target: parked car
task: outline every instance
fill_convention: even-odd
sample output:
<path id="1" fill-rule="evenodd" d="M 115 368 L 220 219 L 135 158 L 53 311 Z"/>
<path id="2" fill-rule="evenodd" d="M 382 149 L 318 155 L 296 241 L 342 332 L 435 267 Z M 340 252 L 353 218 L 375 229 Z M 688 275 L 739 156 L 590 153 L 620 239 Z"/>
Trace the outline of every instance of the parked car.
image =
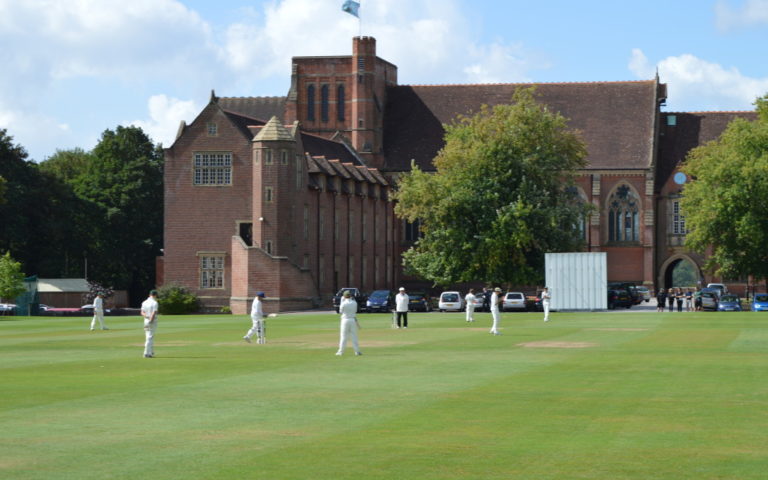
<path id="1" fill-rule="evenodd" d="M 336 313 L 339 313 L 339 307 L 344 291 L 349 291 L 357 303 L 358 312 L 365 308 L 365 297 L 359 289 L 354 287 L 344 287 L 339 290 L 333 298 L 333 306 Z"/>
<path id="2" fill-rule="evenodd" d="M 628 282 L 612 282 L 608 284 L 608 289 L 621 290 L 625 290 L 629 295 L 632 300 L 632 305 L 640 304 L 643 300 L 642 295 L 637 291 L 637 287 L 634 283 Z"/>
<path id="3" fill-rule="evenodd" d="M 440 312 L 449 311 L 459 311 L 463 310 L 464 306 L 464 302 L 459 292 L 457 291 L 447 291 L 441 293 L 438 304 L 438 308 Z"/>
<path id="4" fill-rule="evenodd" d="M 476 293 L 475 295 L 475 299 L 473 303 L 475 312 L 479 312 L 483 311 L 483 304 L 484 300 L 482 294 L 483 293 Z M 466 304 L 465 307 L 466 309 Z"/>
<path id="5" fill-rule="evenodd" d="M 94 305 L 92 304 L 88 304 L 80 307 L 81 312 L 88 315 L 93 315 L 94 311 Z M 111 313 L 111 310 L 107 308 L 104 308 L 104 313 L 106 314 Z"/>
<path id="6" fill-rule="evenodd" d="M 541 296 L 541 292 L 539 292 L 535 295 L 531 296 L 526 296 L 526 309 L 529 311 L 534 311 L 543 312 L 543 306 Z"/>
<path id="7" fill-rule="evenodd" d="M 502 311 L 510 311 L 514 310 L 519 311 L 526 311 L 526 302 L 524 294 L 521 292 L 507 292 L 504 296 L 502 302 Z"/>
<path id="8" fill-rule="evenodd" d="M 428 312 L 432 310 L 431 299 L 426 293 L 422 292 L 414 292 L 408 294 L 409 298 L 409 311 L 419 311 Z"/>
<path id="9" fill-rule="evenodd" d="M 608 309 L 615 309 L 619 307 L 626 308 L 630 308 L 634 304 L 633 300 L 628 291 L 624 289 L 615 288 L 613 289 L 607 289 L 607 305 Z"/>
<path id="10" fill-rule="evenodd" d="M 754 295 L 751 308 L 754 311 L 768 311 L 768 294 L 764 293 L 758 293 Z"/>
<path id="11" fill-rule="evenodd" d="M 365 311 L 370 312 L 388 312 L 394 307 L 394 298 L 392 292 L 389 290 L 375 290 L 369 294 L 365 303 Z"/>
<path id="12" fill-rule="evenodd" d="M 720 297 L 717 310 L 720 311 L 742 311 L 741 304 L 739 297 L 735 295 L 729 294 L 725 294 Z"/>
<path id="13" fill-rule="evenodd" d="M 643 286 L 638 286 L 637 285 L 636 290 L 645 302 L 649 302 L 651 298 L 651 294 L 649 289 L 647 287 Z"/>
<path id="14" fill-rule="evenodd" d="M 17 306 L 15 304 L 1 303 L 0 304 L 0 315 L 13 315 Z"/>
<path id="15" fill-rule="evenodd" d="M 45 304 L 42 304 L 42 303 L 38 305 L 40 311 L 47 311 L 52 308 L 56 308 Z"/>
<path id="16" fill-rule="evenodd" d="M 726 285 L 721 283 L 708 283 L 706 288 L 716 289 L 719 290 L 719 296 L 721 296 L 724 294 L 728 293 L 728 291 Z"/>
<path id="17" fill-rule="evenodd" d="M 719 298 L 717 292 L 710 289 L 702 289 L 700 299 L 701 297 L 701 302 L 702 310 L 712 310 L 716 311 L 718 308 L 718 302 Z"/>

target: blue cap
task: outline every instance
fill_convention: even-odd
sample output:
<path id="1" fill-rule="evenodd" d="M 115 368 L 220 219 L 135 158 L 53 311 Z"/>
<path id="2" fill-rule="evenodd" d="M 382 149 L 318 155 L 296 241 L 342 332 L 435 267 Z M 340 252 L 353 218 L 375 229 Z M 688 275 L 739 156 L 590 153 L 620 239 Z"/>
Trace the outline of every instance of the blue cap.
<path id="1" fill-rule="evenodd" d="M 257 292 L 256 295 L 257 297 L 261 297 L 263 298 L 265 297 L 265 293 L 263 292 Z"/>

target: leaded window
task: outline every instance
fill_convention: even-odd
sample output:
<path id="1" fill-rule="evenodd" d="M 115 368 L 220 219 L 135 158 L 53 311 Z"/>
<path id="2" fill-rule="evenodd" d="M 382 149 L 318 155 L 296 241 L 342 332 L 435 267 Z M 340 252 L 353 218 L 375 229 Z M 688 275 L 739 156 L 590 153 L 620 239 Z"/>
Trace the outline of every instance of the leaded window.
<path id="1" fill-rule="evenodd" d="M 194 185 L 231 185 L 232 177 L 232 156 L 230 152 L 196 152 L 194 155 Z"/>
<path id="2" fill-rule="evenodd" d="M 200 280 L 200 289 L 215 289 L 224 288 L 224 254 L 208 254 L 199 256 Z"/>
<path id="3" fill-rule="evenodd" d="M 608 212 L 609 242 L 639 242 L 640 225 L 639 223 L 640 215 L 640 202 L 637 196 L 628 185 L 625 184 L 618 187 L 614 193 L 610 196 L 608 204 Z"/>

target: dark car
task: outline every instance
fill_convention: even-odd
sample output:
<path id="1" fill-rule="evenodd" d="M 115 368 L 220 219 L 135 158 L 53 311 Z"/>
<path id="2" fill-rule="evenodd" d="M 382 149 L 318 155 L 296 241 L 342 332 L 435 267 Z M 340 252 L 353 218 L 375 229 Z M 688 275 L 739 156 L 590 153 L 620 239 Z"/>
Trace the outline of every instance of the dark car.
<path id="1" fill-rule="evenodd" d="M 394 298 L 392 292 L 389 290 L 375 290 L 368 295 L 365 305 L 365 311 L 370 312 L 388 312 L 394 307 Z"/>
<path id="2" fill-rule="evenodd" d="M 540 292 L 533 296 L 526 296 L 526 310 L 529 311 L 543 312 L 543 306 L 541 296 L 541 292 Z"/>
<path id="3" fill-rule="evenodd" d="M 336 313 L 339 313 L 339 306 L 344 292 L 349 291 L 357 303 L 357 311 L 359 312 L 365 308 L 365 297 L 359 289 L 354 287 L 344 287 L 339 290 L 333 298 L 333 306 Z"/>
<path id="4" fill-rule="evenodd" d="M 613 282 L 608 284 L 608 289 L 619 290 L 625 290 L 628 294 L 632 300 L 632 304 L 635 305 L 642 303 L 644 299 L 642 293 L 638 291 L 636 285 L 630 282 Z"/>
<path id="5" fill-rule="evenodd" d="M 608 309 L 614 309 L 619 307 L 628 308 L 635 304 L 633 299 L 627 290 L 623 289 L 616 288 L 612 288 L 607 290 L 607 305 Z"/>
<path id="6" fill-rule="evenodd" d="M 409 294 L 409 311 L 420 311 L 427 312 L 432 311 L 431 300 L 427 294 L 422 292 L 414 292 Z"/>

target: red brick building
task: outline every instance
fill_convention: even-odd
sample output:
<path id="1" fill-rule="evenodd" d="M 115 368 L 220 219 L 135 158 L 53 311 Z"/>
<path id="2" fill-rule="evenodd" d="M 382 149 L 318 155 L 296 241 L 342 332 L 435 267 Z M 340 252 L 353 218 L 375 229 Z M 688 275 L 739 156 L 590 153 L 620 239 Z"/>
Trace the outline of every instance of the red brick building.
<path id="1" fill-rule="evenodd" d="M 397 176 L 415 162 L 424 170 L 433 170 L 432 160 L 443 144 L 443 126 L 458 115 L 478 111 L 482 104 L 508 103 L 521 84 L 408 86 L 397 84 L 397 67 L 376 56 L 376 41 L 370 37 L 355 37 L 351 56 L 294 57 L 287 97 L 211 98 L 208 105 L 191 124 L 181 126 L 175 142 L 166 152 L 165 181 L 165 239 L 159 279 L 189 287 L 210 307 L 230 306 L 235 313 L 243 313 L 257 291 L 266 291 L 268 301 L 281 311 L 322 305 L 335 290 L 348 285 L 367 290 L 396 287 L 407 281 L 400 269 L 400 255 L 413 239 L 414 230 L 394 217 L 390 195 Z M 702 258 L 681 248 L 685 228 L 676 205 L 682 185 L 675 171 L 689 149 L 717 137 L 731 118 L 750 113 L 663 113 L 660 109 L 666 98 L 666 86 L 656 78 L 646 81 L 536 84 L 538 100 L 567 117 L 572 127 L 580 131 L 587 145 L 589 163 L 578 180 L 579 197 L 596 206 L 596 213 L 584 223 L 583 233 L 589 251 L 607 251 L 609 281 L 632 281 L 654 287 L 670 286 L 672 269 L 683 259 L 701 268 Z"/>

